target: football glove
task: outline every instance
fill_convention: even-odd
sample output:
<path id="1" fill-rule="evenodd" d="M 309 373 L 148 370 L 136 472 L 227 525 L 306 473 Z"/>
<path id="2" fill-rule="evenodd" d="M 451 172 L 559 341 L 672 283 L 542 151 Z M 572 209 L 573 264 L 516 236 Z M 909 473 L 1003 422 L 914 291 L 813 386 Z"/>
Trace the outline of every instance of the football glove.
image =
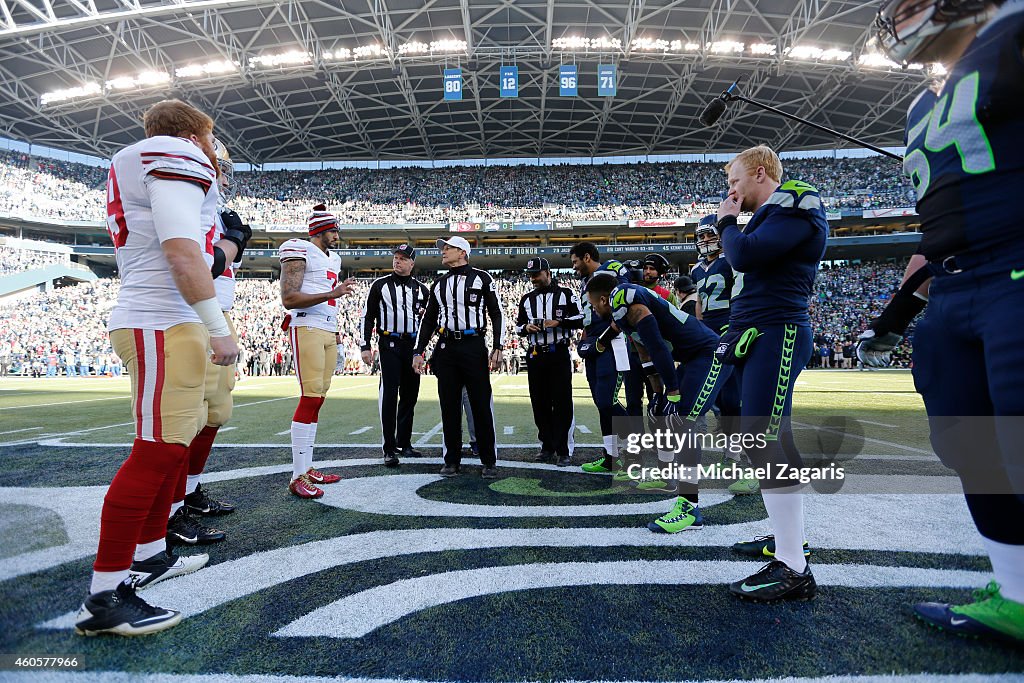
<path id="1" fill-rule="evenodd" d="M 899 344 L 903 337 L 895 332 L 887 332 L 880 335 L 873 329 L 868 329 L 858 337 L 857 356 L 864 366 L 874 368 L 880 368 L 887 367 L 891 362 L 891 354 L 894 348 Z"/>
<path id="2" fill-rule="evenodd" d="M 599 353 L 594 342 L 589 340 L 579 342 L 577 346 L 577 353 L 583 360 L 591 357 L 596 357 Z"/>
<path id="3" fill-rule="evenodd" d="M 237 212 L 230 210 L 225 210 L 220 214 L 224 227 L 223 239 L 231 241 L 238 247 L 238 251 L 235 261 L 239 260 L 252 236 L 252 231 L 250 226 L 243 223 Z"/>

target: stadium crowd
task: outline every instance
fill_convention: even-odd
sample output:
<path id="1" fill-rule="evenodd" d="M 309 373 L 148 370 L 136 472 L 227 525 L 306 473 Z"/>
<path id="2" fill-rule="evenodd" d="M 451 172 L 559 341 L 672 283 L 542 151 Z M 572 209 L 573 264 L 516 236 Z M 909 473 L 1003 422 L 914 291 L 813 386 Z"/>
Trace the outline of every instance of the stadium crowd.
<path id="1" fill-rule="evenodd" d="M 254 225 L 304 226 L 312 203 L 325 201 L 343 224 L 442 223 L 464 221 L 620 220 L 686 217 L 713 212 L 725 188 L 720 162 L 666 162 L 657 163 L 527 166 L 400 167 L 387 169 L 359 168 L 236 172 L 233 208 Z M 104 183 L 106 172 L 101 168 L 0 150 L 0 214 L 53 219 L 102 221 L 105 214 Z M 913 205 L 913 191 L 898 165 L 882 157 L 851 159 L 786 159 L 786 179 L 793 177 L 816 185 L 829 208 L 887 208 Z"/>
<path id="2" fill-rule="evenodd" d="M 54 291 L 0 306 L 0 371 L 3 375 L 44 376 L 120 375 L 121 367 L 106 335 L 106 320 L 119 292 L 119 280 L 104 279 Z M 809 304 L 816 345 L 811 367 L 837 368 L 858 366 L 854 350 L 856 337 L 883 308 L 900 279 L 904 265 L 892 263 L 867 263 L 822 268 L 817 277 L 815 297 Z M 236 304 L 232 312 L 241 347 L 240 374 L 251 376 L 291 374 L 292 358 L 286 334 L 279 327 L 283 314 L 278 281 L 241 279 L 237 287 Z M 360 279 L 355 294 L 337 300 L 340 333 L 338 373 L 355 374 L 377 372 L 376 358 L 369 368 L 361 362 L 359 354 L 360 321 L 371 279 Z M 526 354 L 514 329 L 519 299 L 532 287 L 521 272 L 499 277 L 499 295 L 503 304 L 509 342 L 502 371 L 517 373 Z M 893 356 L 893 367 L 910 367 L 910 340 L 899 346 Z M 428 287 L 433 278 L 419 277 Z M 671 273 L 664 282 L 673 281 Z"/>
<path id="3" fill-rule="evenodd" d="M 0 245 L 0 276 L 42 268 L 55 264 L 69 262 L 68 254 L 45 251 L 40 251 L 25 249 L 17 249 Z"/>

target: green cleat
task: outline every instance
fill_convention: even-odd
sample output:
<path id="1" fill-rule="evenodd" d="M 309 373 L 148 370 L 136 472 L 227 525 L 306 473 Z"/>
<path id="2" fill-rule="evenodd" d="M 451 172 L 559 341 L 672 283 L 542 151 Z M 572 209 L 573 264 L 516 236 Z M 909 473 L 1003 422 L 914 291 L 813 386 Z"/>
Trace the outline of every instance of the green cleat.
<path id="1" fill-rule="evenodd" d="M 675 482 L 664 481 L 656 479 L 641 480 L 637 483 L 636 490 L 644 492 L 655 492 L 659 493 L 663 492 L 672 493 L 676 492 L 676 486 Z"/>
<path id="2" fill-rule="evenodd" d="M 759 484 L 759 480 L 755 479 L 740 479 L 729 485 L 727 490 L 735 495 L 748 495 L 758 493 L 760 489 Z"/>
<path id="3" fill-rule="evenodd" d="M 634 481 L 633 477 L 630 476 L 627 469 L 620 469 L 614 472 L 613 478 L 613 482 L 618 483 L 628 483 Z"/>
<path id="4" fill-rule="evenodd" d="M 600 473 L 604 474 L 613 472 L 615 468 L 615 461 L 610 455 L 605 455 L 596 460 L 582 464 L 581 468 L 584 472 L 591 473 Z"/>
<path id="5" fill-rule="evenodd" d="M 919 603 L 914 606 L 915 615 L 924 622 L 943 630 L 967 637 L 993 639 L 1016 644 L 1024 644 L 1024 604 L 1001 597 L 998 583 L 992 581 L 984 588 L 974 591 L 975 602 L 964 605 L 952 606 L 948 604 L 931 602 Z"/>
<path id="6" fill-rule="evenodd" d="M 689 530 L 699 530 L 703 528 L 703 519 L 698 507 L 693 505 L 684 496 L 679 496 L 672 510 L 647 525 L 648 529 L 656 533 L 667 533 L 671 534 Z"/>

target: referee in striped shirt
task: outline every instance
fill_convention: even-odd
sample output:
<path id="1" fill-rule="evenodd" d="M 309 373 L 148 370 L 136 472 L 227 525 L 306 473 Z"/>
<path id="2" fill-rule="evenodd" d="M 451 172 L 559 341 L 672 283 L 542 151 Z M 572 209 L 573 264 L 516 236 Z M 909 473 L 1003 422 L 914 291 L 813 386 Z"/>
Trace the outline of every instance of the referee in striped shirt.
<path id="1" fill-rule="evenodd" d="M 493 278 L 487 272 L 469 266 L 470 244 L 464 237 L 456 236 L 446 239 L 438 239 L 436 243 L 441 252 L 442 264 L 450 270 L 431 286 L 427 307 L 416 342 L 412 363 L 415 370 L 422 374 L 424 365 L 423 353 L 436 332 L 439 336 L 430 364 L 432 372 L 436 375 L 443 430 L 443 454 L 445 463 L 439 474 L 448 477 L 459 475 L 462 450 L 462 389 L 466 388 L 473 417 L 484 479 L 497 479 L 494 417 L 489 371 L 500 366 L 505 339 L 505 321 Z M 491 321 L 493 335 L 492 350 L 489 357 L 485 337 L 488 316 Z"/>
<path id="2" fill-rule="evenodd" d="M 379 388 L 379 406 L 383 435 L 384 464 L 388 467 L 398 467 L 400 454 L 407 457 L 418 457 L 422 454 L 412 448 L 411 439 L 415 407 L 420 385 L 420 375 L 412 369 L 412 359 L 416 335 L 427 303 L 428 289 L 411 275 L 415 262 L 415 250 L 408 244 L 402 244 L 393 250 L 393 273 L 375 280 L 370 287 L 361 328 L 362 338 L 360 343 L 363 363 L 369 366 L 372 360 L 371 339 L 375 326 L 378 334 L 378 350 L 381 372 Z"/>
<path id="3" fill-rule="evenodd" d="M 536 460 L 540 462 L 552 462 L 557 457 L 557 466 L 569 466 L 574 446 L 573 432 L 575 428 L 572 398 L 572 366 L 568 346 L 575 330 L 583 327 L 583 316 L 577 297 L 571 290 L 560 286 L 552 279 L 549 262 L 540 256 L 528 260 L 526 268 L 534 288 L 520 299 L 516 328 L 519 335 L 527 338 L 527 361 L 529 393 L 541 448 Z"/>

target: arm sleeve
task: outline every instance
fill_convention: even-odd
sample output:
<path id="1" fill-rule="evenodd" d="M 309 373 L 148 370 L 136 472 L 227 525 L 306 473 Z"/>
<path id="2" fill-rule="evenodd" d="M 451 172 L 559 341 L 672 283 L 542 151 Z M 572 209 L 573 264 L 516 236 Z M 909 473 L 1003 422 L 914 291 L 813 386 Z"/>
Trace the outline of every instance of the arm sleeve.
<path id="1" fill-rule="evenodd" d="M 646 348 L 665 387 L 666 392 L 678 390 L 678 383 L 673 358 L 661 334 L 656 320 L 653 314 L 649 314 L 637 322 L 635 327 L 642 344 Z"/>
<path id="2" fill-rule="evenodd" d="M 770 214 L 751 234 L 744 234 L 738 227 L 734 219 L 724 225 L 721 231 L 721 238 L 726 259 L 735 270 L 743 272 L 763 267 L 771 263 L 810 236 L 813 226 L 800 210 L 788 209 L 778 209 Z"/>
<path id="3" fill-rule="evenodd" d="M 567 301 L 566 316 L 560 321 L 560 327 L 564 329 L 579 329 L 583 327 L 583 313 L 577 297 L 575 293 L 570 293 L 567 297 Z"/>
<path id="4" fill-rule="evenodd" d="M 505 319 L 501 304 L 497 294 L 496 282 L 492 278 L 488 277 L 488 282 L 485 294 L 485 301 L 488 312 L 493 328 L 493 347 L 495 350 L 504 348 L 505 342 Z"/>
<path id="5" fill-rule="evenodd" d="M 364 314 L 360 326 L 362 337 L 360 340 L 360 347 L 361 351 L 365 351 L 370 350 L 370 342 L 376 321 L 380 298 L 381 296 L 382 282 L 378 281 L 375 285 L 371 286 L 367 299 L 364 305 Z"/>
<path id="6" fill-rule="evenodd" d="M 524 295 L 519 302 L 517 319 L 516 322 L 516 331 L 519 336 L 526 336 L 527 334 L 525 327 L 528 321 L 525 307 L 526 295 Z"/>
<path id="7" fill-rule="evenodd" d="M 206 194 L 196 185 L 166 179 L 162 179 L 149 175 L 146 179 L 146 186 L 150 200 L 155 231 L 160 242 L 175 238 L 188 238 L 200 245 L 203 231 L 200 221 L 202 207 Z"/>
<path id="8" fill-rule="evenodd" d="M 437 280 L 432 286 L 428 294 L 428 300 L 426 310 L 420 325 L 419 332 L 417 336 L 414 354 L 419 355 L 423 354 L 427 346 L 437 330 L 438 326 L 439 307 L 436 296 L 436 289 L 440 280 Z"/>

